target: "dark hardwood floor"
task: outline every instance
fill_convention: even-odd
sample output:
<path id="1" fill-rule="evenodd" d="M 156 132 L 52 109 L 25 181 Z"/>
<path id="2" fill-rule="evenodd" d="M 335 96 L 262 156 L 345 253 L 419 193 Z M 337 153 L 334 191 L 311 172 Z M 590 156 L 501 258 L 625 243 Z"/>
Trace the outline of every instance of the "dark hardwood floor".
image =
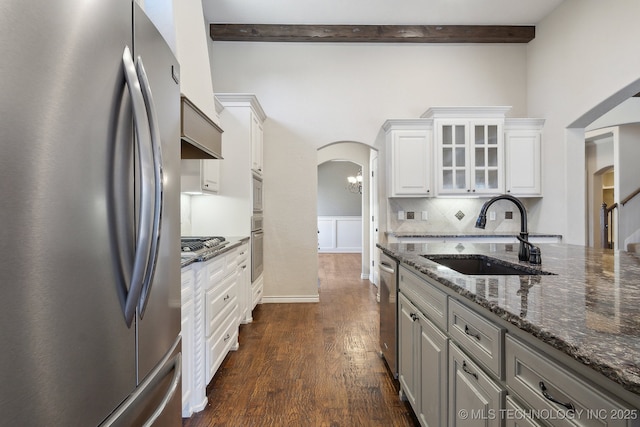
<path id="1" fill-rule="evenodd" d="M 320 304 L 265 304 L 255 307 L 253 323 L 240 326 L 240 349 L 229 354 L 208 387 L 208 406 L 202 411 L 183 421 L 183 427 L 228 426 L 326 426 L 335 427 L 368 426 L 419 426 L 407 402 L 400 401 L 396 385 L 392 380 L 381 357 L 378 343 L 379 317 L 376 299 L 377 288 L 368 281 L 360 279 L 361 254 L 319 254 Z"/>

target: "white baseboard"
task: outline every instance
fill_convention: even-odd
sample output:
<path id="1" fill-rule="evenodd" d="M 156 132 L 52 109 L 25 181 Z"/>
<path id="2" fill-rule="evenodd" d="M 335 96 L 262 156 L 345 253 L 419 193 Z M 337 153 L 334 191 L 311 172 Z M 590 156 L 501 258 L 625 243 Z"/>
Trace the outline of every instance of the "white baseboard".
<path id="1" fill-rule="evenodd" d="M 368 280 L 369 278 L 369 274 L 361 274 L 361 279 L 364 280 Z"/>
<path id="2" fill-rule="evenodd" d="M 300 296 L 293 295 L 291 296 L 262 296 L 262 303 L 319 303 L 319 296 L 317 293 L 316 295 L 304 296 L 300 295 Z"/>

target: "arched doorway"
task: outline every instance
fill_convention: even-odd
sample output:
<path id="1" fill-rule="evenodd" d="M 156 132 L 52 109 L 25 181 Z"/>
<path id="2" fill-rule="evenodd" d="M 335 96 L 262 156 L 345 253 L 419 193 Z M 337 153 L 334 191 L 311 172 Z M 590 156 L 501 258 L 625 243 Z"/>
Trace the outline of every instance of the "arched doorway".
<path id="1" fill-rule="evenodd" d="M 371 246 L 372 242 L 372 227 L 373 221 L 371 213 L 371 196 L 377 189 L 371 189 L 371 165 L 376 157 L 377 150 L 366 144 L 358 142 L 346 141 L 341 141 L 328 144 L 318 149 L 318 166 L 330 162 L 342 163 L 344 165 L 357 165 L 362 174 L 362 192 L 360 197 L 361 209 L 361 252 L 362 256 L 361 267 L 361 278 L 372 280 L 371 274 L 372 272 L 371 266 L 372 254 Z M 345 175 L 343 191 L 348 192 L 347 185 L 347 180 Z M 318 176 L 320 181 L 321 174 L 319 170 Z"/>

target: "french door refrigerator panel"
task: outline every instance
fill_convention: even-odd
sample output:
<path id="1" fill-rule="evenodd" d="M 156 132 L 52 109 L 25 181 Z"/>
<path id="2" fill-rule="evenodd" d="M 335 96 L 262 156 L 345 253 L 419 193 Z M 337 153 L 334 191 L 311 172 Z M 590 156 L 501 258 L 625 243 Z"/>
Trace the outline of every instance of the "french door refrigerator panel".
<path id="1" fill-rule="evenodd" d="M 140 389 L 137 385 L 159 362 L 174 359 L 167 351 L 179 352 L 179 267 L 178 246 L 165 244 L 178 241 L 177 221 L 178 133 L 163 137 L 165 210 L 155 278 L 142 320 L 137 313 L 131 327 L 124 320 L 123 305 L 129 290 L 136 238 L 137 164 L 134 160 L 132 106 L 123 73 L 123 53 L 126 45 L 136 53 L 132 33 L 132 0 L 112 0 L 37 2 L 37 6 L 17 0 L 5 0 L 0 3 L 0 69 L 2 152 L 0 159 L 0 237 L 0 376 L 3 381 L 0 391 L 0 425 L 40 426 L 44 425 L 97 426 Z M 179 90 L 174 106 L 159 112 L 161 133 L 168 132 L 179 122 Z M 169 105 L 175 94 L 163 95 L 154 89 L 153 95 Z M 169 370 L 159 385 L 165 389 L 175 378 Z M 180 425 L 179 395 L 175 416 L 165 425 Z M 146 66 L 150 81 L 156 80 L 156 65 Z M 143 52 L 148 38 L 144 30 L 137 47 Z M 171 74 L 171 62 L 159 74 Z"/>

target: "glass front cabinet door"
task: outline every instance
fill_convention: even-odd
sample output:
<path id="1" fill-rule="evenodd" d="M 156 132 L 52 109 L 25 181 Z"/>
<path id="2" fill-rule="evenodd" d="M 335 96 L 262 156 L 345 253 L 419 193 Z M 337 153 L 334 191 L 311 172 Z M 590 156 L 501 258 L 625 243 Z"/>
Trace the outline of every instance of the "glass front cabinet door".
<path id="1" fill-rule="evenodd" d="M 500 194 L 504 192 L 503 149 L 503 120 L 488 120 L 438 120 L 436 124 L 436 138 L 438 150 L 438 193 L 443 195 L 478 194 Z"/>

